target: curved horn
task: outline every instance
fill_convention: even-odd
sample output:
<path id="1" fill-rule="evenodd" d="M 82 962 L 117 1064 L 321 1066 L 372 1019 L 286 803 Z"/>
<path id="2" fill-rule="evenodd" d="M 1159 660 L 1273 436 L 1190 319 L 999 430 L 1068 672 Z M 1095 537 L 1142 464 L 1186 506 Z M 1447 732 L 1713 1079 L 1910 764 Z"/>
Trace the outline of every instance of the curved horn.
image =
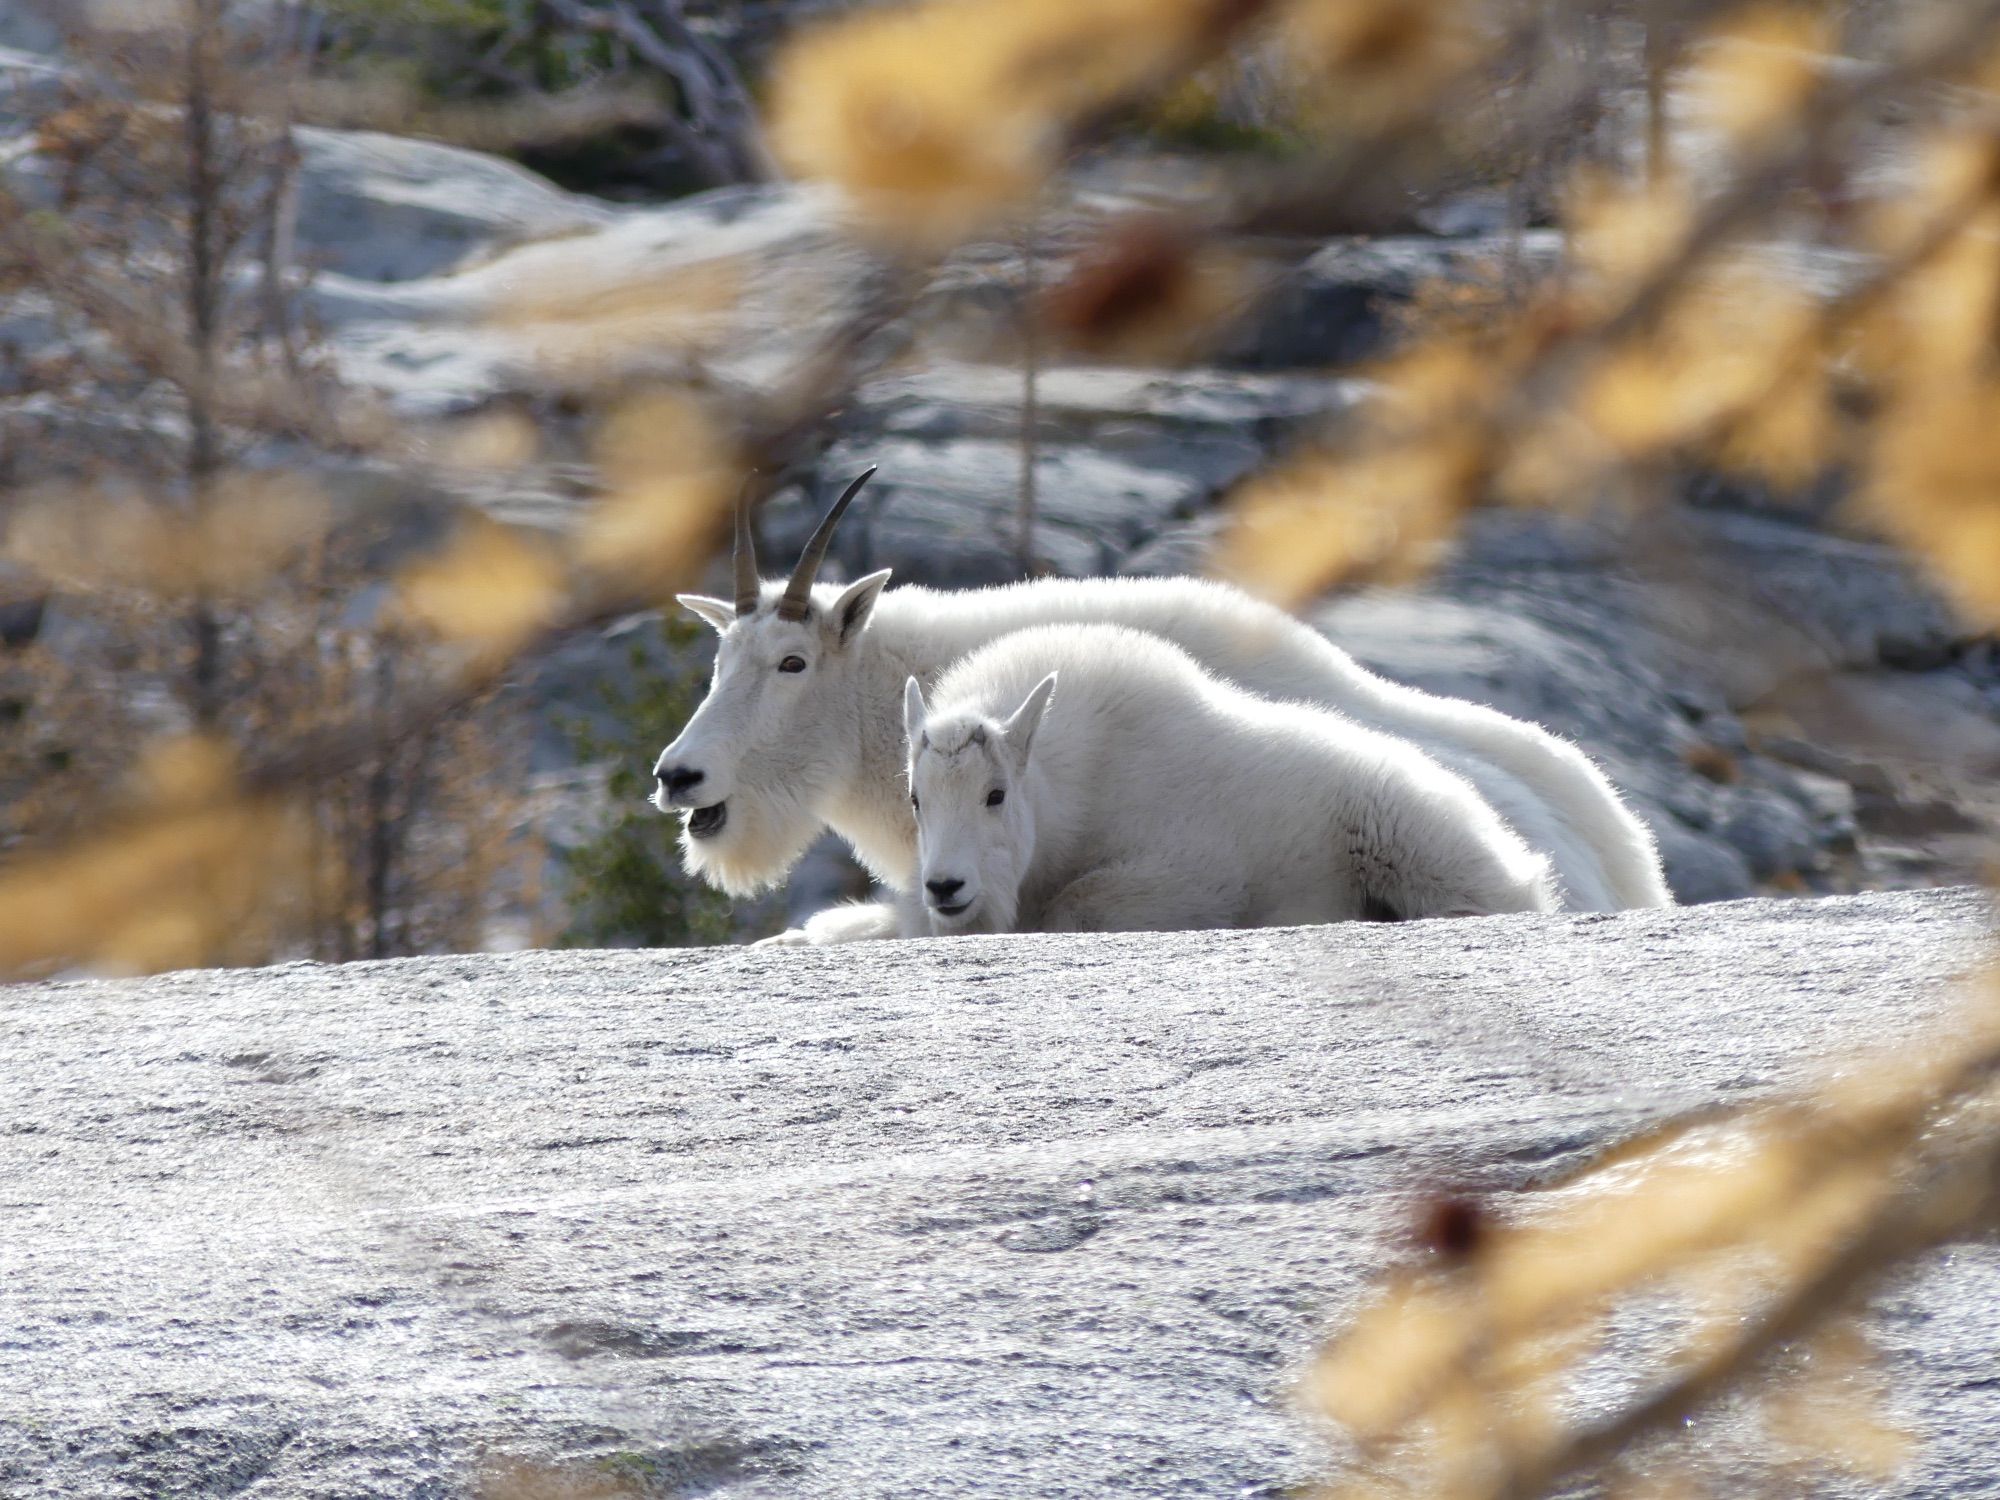
<path id="1" fill-rule="evenodd" d="M 744 491 L 735 509 L 734 536 L 735 608 L 738 618 L 754 614 L 760 599 L 760 580 L 754 540 L 748 520 L 749 487 L 754 481 L 754 475 L 746 480 Z"/>
<path id="2" fill-rule="evenodd" d="M 833 533 L 843 513 L 855 496 L 876 471 L 876 466 L 871 466 L 852 481 L 822 519 L 806 545 L 778 606 L 780 618 L 797 621 L 805 618 L 809 602 L 810 590 L 830 544 Z"/>

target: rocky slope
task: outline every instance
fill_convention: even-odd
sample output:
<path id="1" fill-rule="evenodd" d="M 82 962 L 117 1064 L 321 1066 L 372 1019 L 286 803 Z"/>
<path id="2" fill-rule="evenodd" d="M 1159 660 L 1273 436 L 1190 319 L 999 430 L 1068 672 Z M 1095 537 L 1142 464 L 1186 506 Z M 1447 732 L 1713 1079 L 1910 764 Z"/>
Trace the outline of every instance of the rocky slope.
<path id="1" fill-rule="evenodd" d="M 1659 833 L 1681 899 L 1938 883 L 1980 873 L 1994 812 L 1986 786 L 2000 761 L 2000 671 L 1989 640 L 1967 632 L 1887 548 L 1836 523 L 1825 495 L 1792 507 L 1715 482 L 1693 481 L 1661 518 L 1639 524 L 1586 506 L 1582 517 L 1480 516 L 1424 587 L 1338 599 L 1314 619 L 1371 665 L 1397 678 L 1491 702 L 1572 735 L 1603 761 Z M 655 209 L 614 206 L 564 192 L 510 163 L 450 147 L 361 132 L 307 131 L 300 201 L 299 254 L 316 269 L 312 309 L 338 368 L 413 419 L 442 418 L 530 400 L 542 411 L 579 371 L 681 369 L 696 356 L 714 378 L 756 385 L 848 306 L 866 257 L 842 234 L 838 206 L 821 192 L 787 187 L 724 190 Z M 1472 199 L 1431 218 L 1437 233 L 1269 247 L 1273 292 L 1208 366 L 1174 370 L 1062 366 L 1042 374 L 1036 565 L 1066 574 L 1200 570 L 1229 485 L 1364 391 L 1342 371 L 1385 339 L 1398 309 L 1424 281 L 1470 277 L 1508 256 L 1547 263 L 1562 247 L 1539 231 L 1515 252 L 1500 242 L 1490 207 Z M 847 572 L 889 564 L 906 580 L 962 586 L 1014 576 L 1021 386 L 1017 368 L 991 360 L 1012 327 L 1024 273 L 1016 246 L 975 246 L 951 262 L 895 339 L 903 357 L 844 412 L 820 467 L 825 482 L 880 464 L 835 549 Z M 466 495 L 508 520 L 560 531 L 597 493 L 586 454 L 558 447 L 550 461 Z M 1045 227 L 1046 278 L 1092 219 L 1162 194 L 1199 193 L 1203 168 L 1171 165 L 1091 177 Z M 811 499 L 795 489 L 764 516 L 767 556 L 784 558 L 810 525 Z M 572 652 L 546 679 L 573 703 L 591 677 L 624 661 L 616 646 Z M 52 335 L 33 307 L 13 307 L 0 330 L 19 340 Z M 661 309 L 635 288 L 709 288 Z M 551 313 L 582 317 L 583 333 L 550 339 Z M 544 738 L 543 770 L 567 771 L 553 735 Z M 45 64 L 17 55 L 4 71 L 18 81 Z M 1800 260 L 1800 276 L 1838 277 L 1844 268 Z"/>
<path id="2" fill-rule="evenodd" d="M 0 1495 L 102 1500 L 135 1496 L 447 1500 L 514 1458 L 566 1463 L 600 1487 L 623 1475 L 645 1496 L 890 1497 L 1282 1496 L 1331 1451 L 1288 1404 L 1293 1374 L 1370 1278 L 1403 1253 L 1416 1197 L 1446 1182 L 1512 1194 L 1667 1112 L 1763 1094 L 1851 1047 L 1888 1045 L 1933 1023 L 1983 951 L 1987 898 L 1955 891 L 1630 914 L 1134 937 L 970 939 L 811 952 L 535 953 L 17 987 L 0 1004 Z M 2000 1332 L 2000 1254 L 1960 1249 L 1884 1298 L 1878 1323 L 1900 1414 L 1924 1442 L 1909 1472 L 1881 1495 L 2000 1495 L 1991 1351 Z"/>
<path id="3" fill-rule="evenodd" d="M 1660 518 L 1481 516 L 1423 588 L 1340 599 L 1315 615 L 1331 635 L 1390 676 L 1493 703 L 1574 736 L 1603 760 L 1659 833 L 1683 900 L 1723 899 L 1762 889 L 1833 890 L 1961 879 L 1980 870 L 1989 811 L 1982 785 L 2000 763 L 2000 665 L 1889 548 L 1837 525 L 1826 494 L 1795 504 L 1702 479 Z M 793 188 L 727 190 L 660 209 L 606 209 L 465 153 L 385 138 L 318 137 L 312 144 L 305 224 L 323 259 L 318 304 L 346 370 L 414 415 L 473 410 L 546 377 L 545 351 L 503 314 L 547 286 L 612 285 L 723 266 L 749 293 L 710 337 L 729 352 L 713 368 L 750 383 L 794 354 L 841 308 L 859 261 L 828 198 Z M 1038 565 L 1066 574 L 1201 570 L 1228 486 L 1365 391 L 1338 366 L 1381 345 L 1399 307 L 1424 280 L 1471 277 L 1504 257 L 1487 218 L 1469 211 L 1454 221 L 1466 234 L 1339 241 L 1282 255 L 1274 292 L 1212 366 L 1176 370 L 1058 366 L 1039 379 Z M 973 357 L 1005 338 L 1022 277 L 1017 253 L 970 251 L 940 279 L 904 338 L 905 367 L 867 385 L 841 421 L 820 470 L 826 484 L 871 463 L 882 468 L 836 545 L 848 573 L 888 565 L 908 580 L 966 586 L 1014 576 L 1013 519 L 1020 489 L 1020 371 Z M 588 477 L 481 497 L 510 518 L 561 528 L 590 493 Z M 786 556 L 809 528 L 813 502 L 794 491 L 764 518 L 767 551 Z M 1081 220 L 1167 187 L 1113 182 L 1077 202 Z M 606 356 L 626 363 L 673 357 L 642 345 Z M 1537 234 L 1526 253 L 1544 261 L 1560 247 Z"/>

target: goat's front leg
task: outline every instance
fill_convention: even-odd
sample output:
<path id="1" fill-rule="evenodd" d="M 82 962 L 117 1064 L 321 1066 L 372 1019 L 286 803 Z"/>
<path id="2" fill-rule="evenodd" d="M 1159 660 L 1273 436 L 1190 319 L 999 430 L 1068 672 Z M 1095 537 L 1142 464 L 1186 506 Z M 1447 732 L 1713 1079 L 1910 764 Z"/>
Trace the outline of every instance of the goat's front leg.
<path id="1" fill-rule="evenodd" d="M 1096 867 L 1056 892 L 1045 904 L 1035 927 L 1045 931 L 1171 931 L 1235 925 L 1241 920 L 1242 895 L 1227 881 L 1213 877 L 1190 879 L 1186 875 L 1168 876 L 1127 861 Z"/>
<path id="2" fill-rule="evenodd" d="M 813 946 L 929 935 L 920 907 L 912 911 L 912 904 L 906 897 L 887 901 L 842 904 L 816 913 L 801 926 L 751 944 L 757 948 Z"/>

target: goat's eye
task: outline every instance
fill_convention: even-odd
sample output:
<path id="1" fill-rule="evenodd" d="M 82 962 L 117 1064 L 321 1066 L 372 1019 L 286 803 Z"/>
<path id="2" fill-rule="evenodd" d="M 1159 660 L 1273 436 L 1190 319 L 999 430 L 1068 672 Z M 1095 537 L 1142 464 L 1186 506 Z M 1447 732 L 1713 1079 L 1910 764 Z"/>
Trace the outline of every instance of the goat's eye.
<path id="1" fill-rule="evenodd" d="M 913 811 L 920 811 L 920 807 L 918 795 L 912 791 L 910 801 Z"/>
<path id="2" fill-rule="evenodd" d="M 794 674 L 806 671 L 807 662 L 799 655 L 789 655 L 779 663 L 778 670 L 783 673 Z"/>
<path id="3" fill-rule="evenodd" d="M 997 807 L 1003 804 L 1005 799 L 1004 789 L 994 788 L 987 795 L 985 801 L 986 807 Z"/>

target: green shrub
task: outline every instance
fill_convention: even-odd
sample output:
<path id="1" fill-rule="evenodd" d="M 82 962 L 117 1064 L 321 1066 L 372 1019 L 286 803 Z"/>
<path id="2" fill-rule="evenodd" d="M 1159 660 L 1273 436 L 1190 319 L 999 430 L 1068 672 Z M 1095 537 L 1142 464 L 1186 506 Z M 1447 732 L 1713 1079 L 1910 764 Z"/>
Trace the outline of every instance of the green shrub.
<path id="1" fill-rule="evenodd" d="M 558 91 L 591 81 L 610 67 L 615 49 L 607 37 L 582 34 L 557 24 L 532 5 L 511 0 L 332 0 L 326 10 L 335 23 L 328 58 L 361 77 L 385 71 L 433 100 L 496 97 L 523 86 Z"/>
<path id="2" fill-rule="evenodd" d="M 700 627 L 679 621 L 658 623 L 634 634 L 623 680 L 606 682 L 596 690 L 596 714 L 567 716 L 560 726 L 568 746 L 583 764 L 606 764 L 606 816 L 588 840 L 558 853 L 570 921 L 559 942 L 564 946 L 690 946 L 726 941 L 732 930 L 730 901 L 681 871 L 677 846 L 678 820 L 662 815 L 645 801 L 652 787 L 649 756 L 676 736 L 702 697 L 700 678 L 665 665 L 684 658 Z"/>

